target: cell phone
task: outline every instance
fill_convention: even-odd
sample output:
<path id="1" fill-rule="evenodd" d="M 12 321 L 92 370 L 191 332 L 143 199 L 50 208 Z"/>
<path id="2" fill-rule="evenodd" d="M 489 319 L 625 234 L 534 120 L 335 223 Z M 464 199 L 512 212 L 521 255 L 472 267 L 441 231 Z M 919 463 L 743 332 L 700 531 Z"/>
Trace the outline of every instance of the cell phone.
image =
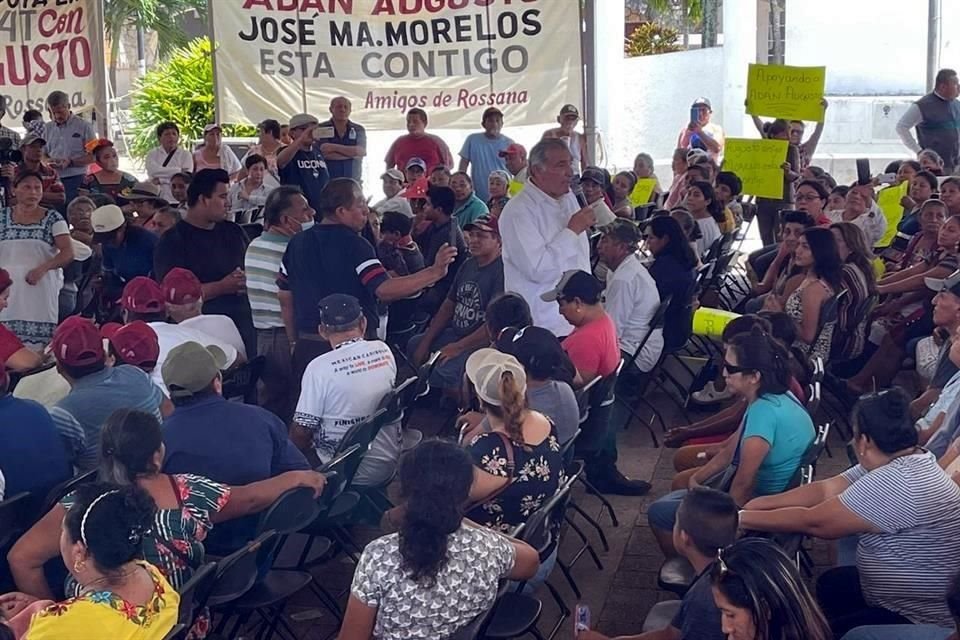
<path id="1" fill-rule="evenodd" d="M 313 138 L 316 140 L 333 138 L 335 134 L 334 127 L 330 126 L 320 127 L 318 126 L 313 133 Z"/>
<path id="2" fill-rule="evenodd" d="M 574 625 L 575 623 L 574 634 L 575 638 L 580 631 L 585 631 L 590 630 L 591 617 L 589 605 L 577 603 L 576 607 Z"/>
<path id="3" fill-rule="evenodd" d="M 879 184 L 893 184 L 896 180 L 897 173 L 886 173 L 876 177 Z"/>
<path id="4" fill-rule="evenodd" d="M 690 110 L 690 124 L 693 125 L 699 123 L 699 116 L 700 108 L 696 106 L 692 106 Z"/>
<path id="5" fill-rule="evenodd" d="M 857 177 L 858 185 L 866 185 L 871 183 L 870 160 L 866 158 L 860 158 L 856 159 Z"/>

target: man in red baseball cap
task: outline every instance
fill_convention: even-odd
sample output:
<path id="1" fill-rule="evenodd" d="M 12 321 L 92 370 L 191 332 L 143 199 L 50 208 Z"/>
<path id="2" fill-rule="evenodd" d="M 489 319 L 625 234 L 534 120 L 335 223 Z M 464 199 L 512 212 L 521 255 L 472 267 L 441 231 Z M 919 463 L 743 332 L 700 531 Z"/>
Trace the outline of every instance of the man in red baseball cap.
<path id="1" fill-rule="evenodd" d="M 71 386 L 70 392 L 49 411 L 59 433 L 66 443 L 70 460 L 81 472 L 95 468 L 98 464 L 100 431 L 103 425 L 114 412 L 121 409 L 137 410 L 152 414 L 159 420 L 172 411 L 172 406 L 164 397 L 158 388 L 142 370 L 128 365 L 108 366 L 100 331 L 91 320 L 77 316 L 71 316 L 58 326 L 53 335 L 51 350 L 56 360 L 57 371 Z"/>
<path id="2" fill-rule="evenodd" d="M 193 274 L 187 270 L 174 268 L 169 271 L 175 274 L 170 281 L 164 280 L 169 285 L 166 289 L 150 278 L 138 277 L 128 282 L 124 289 L 121 301 L 125 322 L 129 324 L 138 320 L 147 324 L 156 334 L 159 346 L 157 361 L 149 376 L 165 395 L 168 393 L 161 376 L 161 368 L 167 354 L 176 347 L 187 342 L 197 342 L 206 346 L 217 346 L 225 353 L 229 367 L 246 361 L 244 356 L 232 345 L 216 337 L 191 327 L 167 322 L 168 314 L 168 296 L 178 301 L 183 302 L 196 295 L 196 289 L 191 285 L 184 284 Z M 201 306 L 202 300 L 198 304 L 195 299 L 193 304 Z"/>
<path id="3" fill-rule="evenodd" d="M 137 367 L 149 374 L 155 369 L 159 353 L 159 342 L 155 331 L 143 321 L 138 320 L 126 325 L 121 325 L 117 323 L 109 323 L 101 328 L 101 337 L 106 340 L 107 356 L 108 360 L 112 365 L 127 364 Z"/>
<path id="4" fill-rule="evenodd" d="M 238 329 L 230 317 L 219 314 L 202 314 L 203 299 L 201 282 L 192 272 L 183 268 L 177 267 L 170 270 L 161 283 L 168 317 L 181 326 L 196 330 L 228 343 L 246 358 L 246 351 Z"/>
<path id="5" fill-rule="evenodd" d="M 511 198 L 522 190 L 528 179 L 528 168 L 527 151 L 521 144 L 513 143 L 498 154 L 505 160 L 506 169 L 513 177 L 509 184 L 508 190 L 508 194 Z"/>

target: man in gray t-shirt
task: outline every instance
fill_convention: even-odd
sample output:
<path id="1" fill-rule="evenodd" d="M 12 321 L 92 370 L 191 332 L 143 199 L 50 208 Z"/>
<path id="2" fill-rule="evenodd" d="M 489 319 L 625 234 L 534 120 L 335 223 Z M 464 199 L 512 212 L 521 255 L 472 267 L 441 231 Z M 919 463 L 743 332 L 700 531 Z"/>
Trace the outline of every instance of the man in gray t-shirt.
<path id="1" fill-rule="evenodd" d="M 466 360 L 474 350 L 490 345 L 484 324 L 486 308 L 490 301 L 504 290 L 503 264 L 499 231 L 495 218 L 482 218 L 464 227 L 471 256 L 458 269 L 445 299 L 424 333 L 413 337 L 406 348 L 417 367 L 428 359 L 430 352 L 440 350 L 441 358 L 431 374 L 431 384 L 439 388 L 454 391 L 461 389 Z"/>

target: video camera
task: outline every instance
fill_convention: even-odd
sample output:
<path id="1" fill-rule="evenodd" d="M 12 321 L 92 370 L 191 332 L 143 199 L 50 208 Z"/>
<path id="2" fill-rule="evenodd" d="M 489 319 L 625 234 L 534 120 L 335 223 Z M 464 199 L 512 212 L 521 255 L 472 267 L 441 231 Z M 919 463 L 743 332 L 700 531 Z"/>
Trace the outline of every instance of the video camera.
<path id="1" fill-rule="evenodd" d="M 16 164 L 22 162 L 23 158 L 22 154 L 19 149 L 14 147 L 14 141 L 10 138 L 0 138 L 0 166 L 7 164 Z M 0 176 L 0 205 L 6 206 L 9 198 L 10 186 L 10 182 L 8 178 Z"/>
<path id="2" fill-rule="evenodd" d="M 10 138 L 0 138 L 0 164 L 18 163 L 22 162 L 23 158 L 22 154 L 18 149 L 14 147 L 14 141 Z"/>

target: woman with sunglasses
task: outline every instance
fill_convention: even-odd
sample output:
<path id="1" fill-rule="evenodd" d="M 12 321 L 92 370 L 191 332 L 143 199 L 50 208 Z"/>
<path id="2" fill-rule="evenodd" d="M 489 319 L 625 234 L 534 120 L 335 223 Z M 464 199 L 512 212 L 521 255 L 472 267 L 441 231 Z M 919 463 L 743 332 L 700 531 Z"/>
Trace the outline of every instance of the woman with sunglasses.
<path id="1" fill-rule="evenodd" d="M 720 552 L 711 572 L 714 600 L 721 613 L 721 627 L 728 640 L 829 640 L 833 637 L 824 616 L 801 577 L 795 565 L 782 550 L 771 541 L 759 538 L 744 538 Z"/>
<path id="2" fill-rule="evenodd" d="M 795 474 L 802 457 L 816 436 L 812 421 L 806 410 L 789 390 L 791 374 L 789 355 L 785 347 L 760 328 L 753 328 L 750 333 L 736 336 L 726 348 L 722 371 L 727 387 L 747 401 L 746 413 L 740 427 L 725 440 L 714 457 L 689 478 L 689 488 L 704 485 L 726 491 L 742 506 L 755 496 L 772 495 L 784 491 Z M 650 504 L 648 518 L 656 540 L 666 555 L 675 555 L 671 533 L 676 517 L 676 511 L 686 491 L 678 489 Z"/>
<path id="3" fill-rule="evenodd" d="M 801 533 L 827 539 L 859 536 L 855 566 L 843 566 L 828 570 L 818 579 L 817 596 L 837 637 L 857 626 L 871 624 L 932 624 L 949 627 L 953 621 L 944 599 L 951 579 L 960 568 L 960 488 L 938 465 L 935 457 L 918 446 L 918 435 L 911 418 L 909 399 L 899 388 L 865 396 L 853 408 L 853 446 L 860 464 L 839 475 L 782 493 L 750 500 L 741 514 L 741 529 Z"/>

